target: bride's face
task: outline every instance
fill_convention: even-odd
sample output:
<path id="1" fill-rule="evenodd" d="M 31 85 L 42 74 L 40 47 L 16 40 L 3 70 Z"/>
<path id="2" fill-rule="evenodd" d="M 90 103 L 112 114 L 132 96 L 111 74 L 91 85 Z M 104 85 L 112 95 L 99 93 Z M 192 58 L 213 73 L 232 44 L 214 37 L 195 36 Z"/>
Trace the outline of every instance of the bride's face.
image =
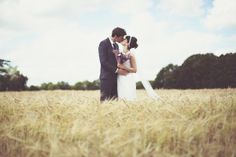
<path id="1" fill-rule="evenodd" d="M 126 38 L 125 41 L 124 39 L 121 43 L 121 45 L 125 47 L 126 46 L 128 46 L 128 42 Z"/>

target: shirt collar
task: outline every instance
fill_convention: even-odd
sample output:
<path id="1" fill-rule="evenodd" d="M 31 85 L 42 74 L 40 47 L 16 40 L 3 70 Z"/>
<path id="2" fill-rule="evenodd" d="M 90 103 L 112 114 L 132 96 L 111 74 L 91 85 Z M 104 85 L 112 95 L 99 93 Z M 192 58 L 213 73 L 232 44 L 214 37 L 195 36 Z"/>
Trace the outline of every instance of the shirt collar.
<path id="1" fill-rule="evenodd" d="M 113 48 L 113 44 L 117 42 L 113 42 L 111 37 L 109 37 L 110 42 Z"/>

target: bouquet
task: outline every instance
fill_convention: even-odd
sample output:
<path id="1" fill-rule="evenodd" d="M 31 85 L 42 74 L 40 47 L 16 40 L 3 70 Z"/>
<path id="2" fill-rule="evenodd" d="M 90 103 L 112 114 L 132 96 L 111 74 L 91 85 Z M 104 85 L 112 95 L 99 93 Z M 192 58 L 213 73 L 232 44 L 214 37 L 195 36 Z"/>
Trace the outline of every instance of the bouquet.
<path id="1" fill-rule="evenodd" d="M 130 55 L 125 55 L 124 53 L 120 52 L 118 51 L 120 50 L 113 50 L 113 54 L 114 53 L 116 57 L 117 63 L 122 64 L 128 60 L 130 59 Z"/>

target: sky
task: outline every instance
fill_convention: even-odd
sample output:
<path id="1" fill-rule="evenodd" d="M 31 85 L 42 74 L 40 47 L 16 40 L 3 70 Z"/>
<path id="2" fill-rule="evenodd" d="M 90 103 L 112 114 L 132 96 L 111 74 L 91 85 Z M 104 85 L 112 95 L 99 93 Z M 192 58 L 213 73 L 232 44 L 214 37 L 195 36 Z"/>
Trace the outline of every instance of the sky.
<path id="1" fill-rule="evenodd" d="M 236 52 L 236 0 L 13 0 L 0 0 L 0 58 L 10 60 L 13 66 L 17 66 L 19 71 L 28 77 L 28 85 L 39 85 L 44 82 L 52 82 L 65 81 L 71 84 L 81 81 L 87 80 L 92 81 L 99 78 L 100 66 L 98 54 L 98 46 L 100 42 L 110 36 L 113 28 L 117 27 L 121 27 L 125 29 L 128 35 L 137 37 L 139 46 L 137 49 L 132 50 L 136 56 L 141 73 L 143 77 L 149 80 L 154 80 L 158 72 L 164 67 L 170 63 L 181 65 L 186 58 L 194 54 L 201 53 L 213 53 L 217 55 Z"/>

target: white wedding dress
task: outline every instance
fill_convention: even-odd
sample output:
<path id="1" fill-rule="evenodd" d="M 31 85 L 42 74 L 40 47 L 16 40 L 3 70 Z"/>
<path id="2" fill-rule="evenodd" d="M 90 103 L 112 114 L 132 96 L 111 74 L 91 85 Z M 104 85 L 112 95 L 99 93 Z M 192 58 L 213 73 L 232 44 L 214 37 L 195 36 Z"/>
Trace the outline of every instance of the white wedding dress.
<path id="1" fill-rule="evenodd" d="M 126 75 L 118 75 L 117 80 L 117 86 L 118 98 L 124 100 L 132 101 L 136 99 L 136 79 L 135 77 L 139 78 L 139 79 L 144 87 L 144 88 L 147 93 L 148 97 L 149 97 L 155 100 L 159 100 L 160 98 L 160 97 L 153 89 L 150 83 L 145 79 L 144 78 L 141 71 L 141 67 L 138 66 L 138 68 L 137 73 L 129 73 Z M 127 67 L 131 67 L 130 59 L 123 63 L 123 65 Z M 131 52 L 127 52 L 130 53 L 131 55 L 135 55 Z M 136 59 L 136 63 L 138 63 L 137 61 Z"/>
<path id="2" fill-rule="evenodd" d="M 119 99 L 132 101 L 136 99 L 136 82 L 135 78 L 134 73 L 128 73 L 128 74 L 124 76 L 125 75 L 118 75 L 117 80 L 117 85 L 118 97 Z M 130 59 L 126 61 L 122 64 L 125 66 L 130 68 L 131 66 Z M 127 52 L 130 53 L 132 52 Z"/>

